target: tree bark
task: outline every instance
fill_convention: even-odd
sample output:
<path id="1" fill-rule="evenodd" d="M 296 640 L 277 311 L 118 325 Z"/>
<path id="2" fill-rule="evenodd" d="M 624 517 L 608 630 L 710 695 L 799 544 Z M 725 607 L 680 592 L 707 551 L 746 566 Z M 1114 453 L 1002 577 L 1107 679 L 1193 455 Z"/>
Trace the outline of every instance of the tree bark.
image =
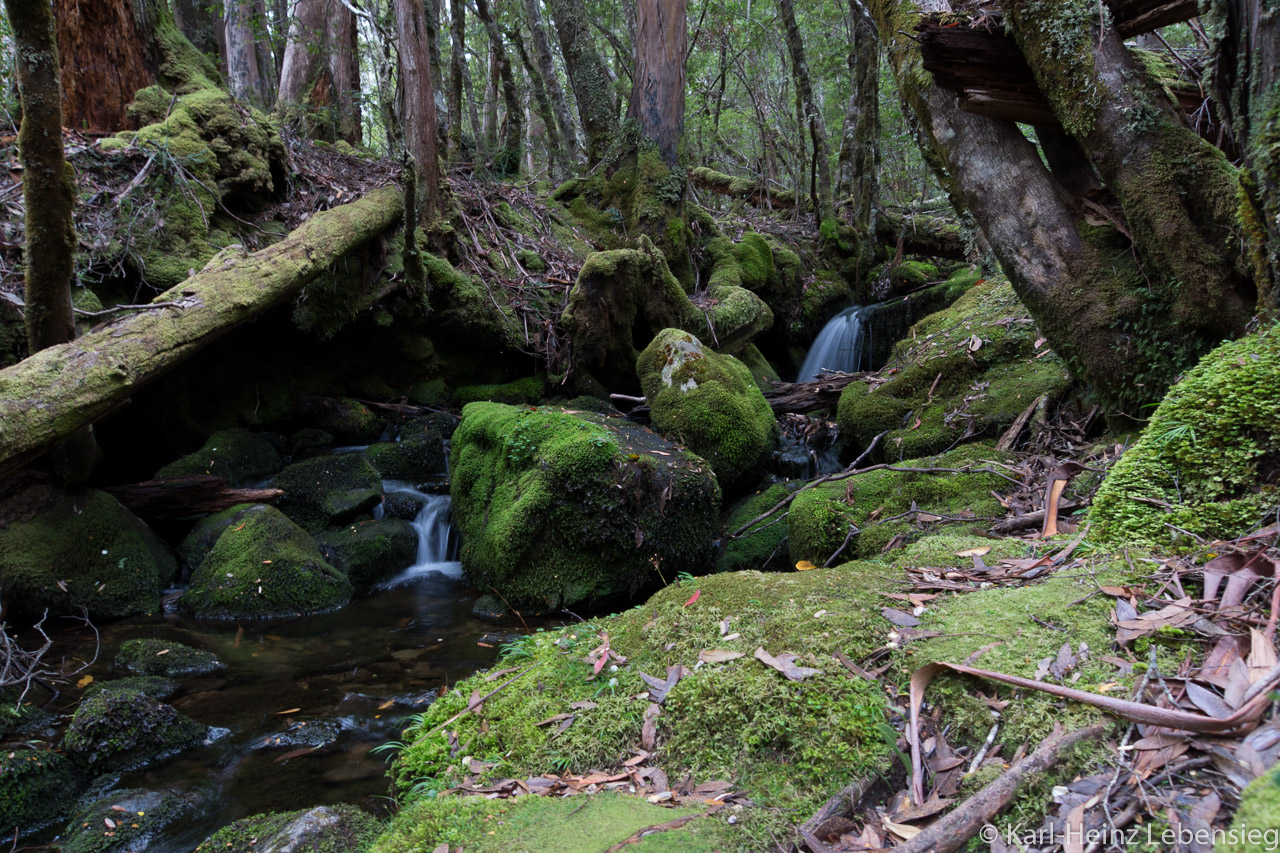
<path id="1" fill-rule="evenodd" d="M 816 167 L 816 181 L 817 217 L 820 222 L 833 221 L 835 216 L 830 169 L 830 153 L 824 121 L 815 101 L 806 59 L 804 44 L 795 17 L 792 0 L 778 0 L 778 6 L 785 28 L 787 46 L 791 58 L 798 95 L 814 148 L 814 160 Z"/>
<path id="2" fill-rule="evenodd" d="M 328 0 L 293 0 L 289 17 L 289 25 L 276 101 L 278 106 L 286 104 L 304 104 L 316 82 L 314 78 L 317 68 L 323 67 L 327 52 L 325 33 L 327 16 L 330 12 Z"/>
<path id="3" fill-rule="evenodd" d="M 575 127 L 564 92 L 556 72 L 553 56 L 543 25 L 539 8 L 539 0 L 524 0 L 525 14 L 532 38 L 535 58 L 544 84 L 551 101 L 560 136 L 570 163 L 576 164 L 580 156 Z"/>
<path id="4" fill-rule="evenodd" d="M 362 142 L 362 120 L 360 98 L 361 94 L 357 23 L 354 15 L 340 2 L 331 2 L 331 9 L 326 24 L 326 40 L 329 47 L 328 69 L 333 91 L 334 127 L 336 137 L 354 146 Z"/>
<path id="5" fill-rule="evenodd" d="M 462 115 L 464 88 L 463 82 L 466 58 L 465 53 L 465 3 L 461 0 L 450 0 L 450 25 L 451 47 L 448 108 L 449 114 L 449 157 L 451 161 L 461 160 L 464 156 L 465 146 L 463 142 Z"/>
<path id="6" fill-rule="evenodd" d="M 636 30 L 633 87 L 626 117 L 637 121 L 644 135 L 655 142 L 667 165 L 676 169 L 679 159 L 679 147 L 683 134 L 685 106 L 685 76 L 687 37 L 686 0 L 638 0 L 636 7 Z"/>
<path id="7" fill-rule="evenodd" d="M 545 136 L 548 158 L 556 176 L 562 178 L 567 177 L 571 168 L 571 161 L 567 158 L 557 125 L 552 104 L 540 71 L 533 63 L 526 49 L 518 27 L 509 30 L 510 38 L 527 72 L 538 116 L 541 120 L 543 135 Z M 533 139 L 533 121 L 529 120 L 530 138 Z M 527 155 L 532 159 L 533 155 L 532 144 Z M 528 169 L 533 172 L 534 166 L 531 162 Z"/>
<path id="8" fill-rule="evenodd" d="M 514 75 L 503 41 L 502 34 L 493 17 L 487 0 L 475 0 L 477 12 L 488 35 L 493 62 L 492 67 L 496 69 L 504 104 L 504 114 L 502 119 L 499 148 L 494 157 L 496 174 L 513 176 L 519 174 L 522 157 L 523 141 L 523 109 L 518 92 Z"/>
<path id="9" fill-rule="evenodd" d="M 140 31 L 130 0 L 56 0 L 54 17 L 61 62 L 64 118 L 66 125 L 76 129 L 107 133 L 133 127 L 126 110 L 136 91 L 154 83 L 156 79 L 156 64 L 148 49 L 149 33 Z"/>
<path id="10" fill-rule="evenodd" d="M 360 143 L 359 82 L 355 17 L 339 0 L 294 0 L 276 102 L 277 110 L 291 105 L 303 107 L 309 133 L 325 140 L 342 139 L 350 144 Z"/>
<path id="11" fill-rule="evenodd" d="M 617 107 L 610 77 L 596 49 L 591 32 L 588 14 L 583 0 L 548 0 L 547 4 L 554 19 L 567 71 L 573 90 L 586 140 L 587 165 L 593 166 L 601 160 L 612 141 L 616 128 Z"/>
<path id="12" fill-rule="evenodd" d="M 440 177 L 437 148 L 438 136 L 433 84 L 431 80 L 424 11 L 420 0 L 396 0 L 395 7 L 399 54 L 399 64 L 404 97 L 402 121 L 407 149 L 414 159 L 417 182 L 417 203 L 422 210 L 422 219 L 429 224 L 441 211 L 440 198 Z"/>
<path id="13" fill-rule="evenodd" d="M 263 109 L 271 107 L 276 90 L 274 58 L 263 30 L 265 26 L 265 7 L 261 0 L 225 0 L 224 10 L 229 90 L 234 95 Z"/>
<path id="14" fill-rule="evenodd" d="M 125 404 L 138 387 L 177 365 L 226 332 L 292 296 L 344 254 L 379 235 L 398 220 L 403 209 L 403 194 L 393 186 L 374 191 L 360 201 L 318 213 L 280 242 L 240 259 L 225 252 L 214 258 L 204 270 L 156 299 L 159 304 L 175 303 L 179 306 L 153 309 L 122 317 L 79 339 L 50 347 L 0 372 L 0 474 L 22 464 L 54 443 Z"/>
<path id="15" fill-rule="evenodd" d="M 878 97 L 879 53 L 879 39 L 874 24 L 860 0 L 849 0 L 847 18 L 852 35 L 847 58 L 852 88 L 842 131 L 837 172 L 835 193 L 843 199 L 848 199 L 848 220 L 859 235 L 864 235 L 861 255 L 865 256 L 876 231 L 876 208 L 880 154 Z"/>
<path id="16" fill-rule="evenodd" d="M 173 12 L 176 23 L 182 33 L 198 50 L 215 60 L 220 59 L 225 51 L 224 23 L 220 6 L 212 6 L 205 0 L 173 0 Z"/>

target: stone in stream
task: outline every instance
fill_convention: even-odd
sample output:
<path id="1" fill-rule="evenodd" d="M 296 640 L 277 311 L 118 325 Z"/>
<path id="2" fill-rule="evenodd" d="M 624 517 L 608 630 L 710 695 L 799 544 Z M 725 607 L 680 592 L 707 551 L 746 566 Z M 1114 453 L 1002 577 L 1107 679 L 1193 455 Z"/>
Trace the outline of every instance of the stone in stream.
<path id="1" fill-rule="evenodd" d="M 424 420 L 417 420 L 403 426 L 397 441 L 377 443 L 369 446 L 364 453 L 365 457 L 383 479 L 417 481 L 443 474 L 445 470 L 445 460 L 443 439 L 439 431 Z"/>
<path id="2" fill-rule="evenodd" d="M 198 743 L 205 735 L 206 727 L 169 706 L 136 690 L 102 690 L 79 705 L 61 745 L 66 753 L 94 774 L 121 773 L 140 767 L 153 765 Z"/>
<path id="3" fill-rule="evenodd" d="M 338 804 L 297 811 L 256 815 L 235 822 L 217 831 L 196 848 L 196 853 L 311 853 L 315 851 L 330 852 L 368 850 L 383 828 L 380 821 L 353 805 Z"/>
<path id="4" fill-rule="evenodd" d="M 156 474 L 156 479 L 189 477 L 209 474 L 223 477 L 232 487 L 243 487 L 279 471 L 284 464 L 278 452 L 267 440 L 242 428 L 215 431 L 201 448 L 161 468 Z"/>
<path id="5" fill-rule="evenodd" d="M 410 521 L 414 520 L 424 505 L 423 499 L 413 494 L 405 492 L 392 492 L 383 497 L 383 518 Z"/>
<path id="6" fill-rule="evenodd" d="M 209 792 L 178 788 L 159 791 L 140 789 L 121 789 L 108 792 L 77 812 L 66 827 L 62 853 L 132 853 L 146 850 L 155 835 L 169 825 L 196 810 L 209 796 Z"/>
<path id="7" fill-rule="evenodd" d="M 0 826 L 10 833 L 15 829 L 24 834 L 47 826 L 64 817 L 72 806 L 85 781 L 82 773 L 76 763 L 61 753 L 50 749 L 11 748 L 0 751 Z"/>
<path id="8" fill-rule="evenodd" d="M 289 465 L 272 481 L 271 486 L 283 490 L 284 494 L 275 502 L 278 509 L 309 533 L 317 533 L 326 528 L 343 524 L 368 512 L 380 502 L 382 493 L 381 478 L 378 473 L 360 453 L 348 453 L 313 458 Z"/>
<path id="9" fill-rule="evenodd" d="M 326 531 L 317 540 L 322 553 L 331 564 L 345 572 L 355 588 L 366 589 L 414 564 L 418 549 L 418 534 L 407 521 L 396 519 L 361 521 Z"/>
<path id="10" fill-rule="evenodd" d="M 116 655 L 115 665 L 139 675 L 170 677 L 205 675 L 225 667 L 213 653 L 177 643 L 155 638 L 139 638 L 125 641 Z"/>

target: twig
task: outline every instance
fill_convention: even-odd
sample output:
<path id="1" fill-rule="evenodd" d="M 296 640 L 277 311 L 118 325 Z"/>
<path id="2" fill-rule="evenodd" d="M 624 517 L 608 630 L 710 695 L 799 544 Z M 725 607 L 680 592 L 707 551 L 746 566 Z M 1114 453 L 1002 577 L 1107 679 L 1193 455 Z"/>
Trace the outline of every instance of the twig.
<path id="1" fill-rule="evenodd" d="M 645 836 L 652 833 L 677 829 L 692 821 L 700 818 L 712 816 L 722 808 L 722 806 L 714 806 L 706 812 L 677 818 L 666 822 L 645 827 L 638 830 L 622 841 L 608 848 L 604 853 L 617 853 L 629 845 L 638 843 Z"/>
<path id="2" fill-rule="evenodd" d="M 78 316 L 91 317 L 97 317 L 106 316 L 130 310 L 155 310 L 169 308 L 183 309 L 188 306 L 178 302 L 165 302 L 161 303 L 131 304 L 118 305 L 99 311 L 90 311 L 79 309 L 73 309 Z"/>
<path id="3" fill-rule="evenodd" d="M 511 612 L 512 612 L 519 618 L 526 633 L 530 633 L 529 627 L 518 610 L 511 606 L 505 597 L 491 584 L 488 584 L 489 588 L 499 597 Z"/>
<path id="4" fill-rule="evenodd" d="M 463 716 L 482 706 L 485 701 L 540 665 L 540 663 L 536 663 L 529 666 L 483 696 L 467 705 L 464 709 L 425 733 L 424 737 L 432 735 L 442 730 L 447 726 Z"/>

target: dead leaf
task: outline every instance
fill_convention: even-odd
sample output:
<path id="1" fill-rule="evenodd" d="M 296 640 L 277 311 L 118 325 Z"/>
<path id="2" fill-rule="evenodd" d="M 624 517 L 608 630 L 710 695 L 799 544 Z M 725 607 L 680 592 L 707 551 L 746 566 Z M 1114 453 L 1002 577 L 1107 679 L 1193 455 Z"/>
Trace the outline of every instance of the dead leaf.
<path id="1" fill-rule="evenodd" d="M 816 568 L 817 565 L 807 560 L 801 560 L 795 564 L 795 568 L 799 571 L 807 571 Z"/>
<path id="2" fill-rule="evenodd" d="M 882 616 L 895 625 L 906 628 L 918 627 L 922 622 L 911 614 L 901 610 L 886 607 L 881 610 Z"/>
<path id="3" fill-rule="evenodd" d="M 76 681 L 76 686 L 79 688 L 83 688 L 89 685 L 94 681 L 94 677 L 91 675 L 86 675 Z"/>
<path id="4" fill-rule="evenodd" d="M 979 557 L 985 555 L 991 551 L 991 546 L 981 546 L 964 550 L 955 554 L 958 557 Z"/>
<path id="5" fill-rule="evenodd" d="M 909 840 L 919 834 L 922 830 L 919 828 L 903 824 L 896 823 L 887 818 L 882 818 L 882 824 L 887 831 L 897 837 L 903 840 Z"/>
<path id="6" fill-rule="evenodd" d="M 668 670 L 665 682 L 643 672 L 639 673 L 644 681 L 650 686 L 648 691 L 653 702 L 660 705 L 685 672 L 684 668 L 680 666 L 670 666 Z"/>
<path id="7" fill-rule="evenodd" d="M 786 654 L 775 657 L 767 652 L 760 646 L 754 651 L 754 656 L 762 662 L 781 673 L 791 681 L 800 681 L 812 676 L 822 674 L 821 670 L 809 667 L 799 667 L 794 664 L 795 654 Z"/>
<path id="8" fill-rule="evenodd" d="M 276 715 L 286 715 L 296 713 L 302 710 L 298 707 L 293 708 L 275 712 Z"/>
<path id="9" fill-rule="evenodd" d="M 699 598 L 702 590 L 696 590 L 690 598 L 685 602 L 683 606 L 687 607 L 691 605 L 696 602 Z"/>
<path id="10" fill-rule="evenodd" d="M 721 663 L 738 659 L 745 656 L 745 653 L 728 650 L 712 649 L 704 649 L 699 653 L 698 660 L 707 663 Z"/>

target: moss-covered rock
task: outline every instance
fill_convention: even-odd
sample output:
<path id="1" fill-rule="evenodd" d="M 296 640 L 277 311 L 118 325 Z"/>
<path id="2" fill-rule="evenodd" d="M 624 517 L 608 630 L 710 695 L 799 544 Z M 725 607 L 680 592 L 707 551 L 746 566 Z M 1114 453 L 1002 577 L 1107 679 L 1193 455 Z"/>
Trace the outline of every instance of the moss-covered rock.
<path id="1" fill-rule="evenodd" d="M 381 499 L 381 476 L 360 453 L 344 453 L 313 458 L 289 465 L 272 481 L 272 486 L 285 492 L 276 503 L 279 510 L 308 532 L 317 533 L 326 528 L 343 524 L 371 510 Z"/>
<path id="2" fill-rule="evenodd" d="M 526 377 L 506 383 L 464 386 L 456 389 L 453 393 L 453 398 L 457 406 L 464 406 L 469 403 L 486 401 L 513 404 L 534 404 L 541 400 L 546 390 L 546 376 L 540 373 L 533 376 Z"/>
<path id="3" fill-rule="evenodd" d="M 1280 832 L 1280 767 L 1275 767 L 1253 781 L 1245 788 L 1229 831 L 1215 849 L 1219 853 L 1256 853 L 1276 847 Z"/>
<path id="4" fill-rule="evenodd" d="M 1002 517 L 1005 510 L 990 492 L 1007 489 L 1007 481 L 993 474 L 920 474 L 879 470 L 848 479 L 825 483 L 804 491 L 790 505 L 787 523 L 791 556 L 796 560 L 806 560 L 822 565 L 848 540 L 841 559 L 878 557 L 888 546 L 907 544 L 936 528 L 940 516 L 974 519 L 946 525 L 949 530 L 985 531 L 990 517 Z M 1007 454 L 997 453 L 990 445 L 967 445 L 933 458 L 904 461 L 903 467 L 990 468 L 989 460 L 996 463 L 1009 460 Z M 924 514 L 883 522 L 907 512 L 914 505 Z M 850 536 L 851 527 L 859 531 Z"/>
<path id="5" fill-rule="evenodd" d="M 488 349 L 517 349 L 527 344 L 520 321 L 510 306 L 493 298 L 487 283 L 460 271 L 443 258 L 423 251 L 422 260 L 431 288 L 430 295 L 431 319 L 432 325 L 474 342 L 484 341 Z M 424 234 L 420 244 L 426 245 Z"/>
<path id="6" fill-rule="evenodd" d="M 331 435 L 336 442 L 348 445 L 364 445 L 376 441 L 384 430 L 385 421 L 363 404 L 355 400 L 344 398 L 333 400 L 326 400 L 308 417 L 308 426 L 312 429 L 318 429 Z"/>
<path id="7" fill-rule="evenodd" d="M 143 676 L 157 676 L 169 678 L 207 674 L 223 668 L 223 663 L 212 652 L 196 649 L 180 643 L 153 638 L 138 638 L 124 641 L 115 658 L 115 666 Z"/>
<path id="8" fill-rule="evenodd" d="M 427 424 L 416 422 L 403 429 L 397 441 L 373 444 L 364 453 L 366 459 L 382 479 L 419 482 L 428 478 L 444 474 L 446 469 L 443 440 L 439 432 Z"/>
<path id="9" fill-rule="evenodd" d="M 838 409 L 839 430 L 859 449 L 866 448 L 877 434 L 888 431 L 876 450 L 876 459 L 916 458 L 938 453 L 963 441 L 997 437 L 1040 396 L 1053 400 L 1065 395 L 1072 381 L 1061 359 L 1045 346 L 1027 312 L 1006 280 L 998 279 L 974 285 L 950 307 L 921 319 L 894 349 L 890 379 L 871 390 L 863 382 L 849 385 L 841 397 Z"/>
<path id="10" fill-rule="evenodd" d="M 592 413 L 571 414 L 551 408 L 527 410 L 490 402 L 467 405 L 452 444 L 452 510 L 462 538 L 462 561 L 479 588 L 495 587 L 515 607 L 551 609 L 624 596 L 683 571 L 706 571 L 721 493 L 703 460 L 681 452 L 652 433 L 620 419 L 608 419 Z"/>
<path id="11" fill-rule="evenodd" d="M 782 381 L 777 371 L 756 346 L 748 344 L 735 355 L 742 363 L 746 365 L 757 385 L 763 392 L 770 388 L 771 383 Z"/>
<path id="12" fill-rule="evenodd" d="M 242 819 L 218 830 L 196 848 L 196 853 L 257 853 L 261 851 L 309 851 L 313 853 L 364 853 L 370 849 L 383 828 L 383 823 L 354 805 L 338 804 L 290 812 L 261 814 Z"/>
<path id="13" fill-rule="evenodd" d="M 757 479 L 777 439 L 776 419 L 746 366 L 735 358 L 710 351 L 694 336 L 672 328 L 658 334 L 637 360 L 636 369 L 651 410 L 654 427 L 708 460 L 725 490 L 739 489 Z"/>
<path id="14" fill-rule="evenodd" d="M 63 749 L 93 773 L 121 772 L 157 763 L 198 743 L 205 734 L 205 727 L 172 707 L 135 690 L 120 689 L 102 691 L 80 703 L 63 740 Z"/>
<path id="15" fill-rule="evenodd" d="M 135 676 L 102 681 L 96 680 L 87 686 L 82 696 L 82 700 L 87 699 L 102 691 L 111 690 L 129 690 L 138 691 L 152 698 L 163 701 L 168 699 L 176 693 L 179 685 L 176 680 L 155 676 Z"/>
<path id="16" fill-rule="evenodd" d="M 528 853 L 598 853 L 622 842 L 641 829 L 682 817 L 701 814 L 704 809 L 688 806 L 668 808 L 647 803 L 643 797 L 609 792 L 585 797 L 567 798 L 528 796 L 504 800 L 457 796 L 423 799 L 398 815 L 372 848 L 373 853 L 415 853 L 436 850 L 442 843 L 474 853 L 508 853 L 514 849 Z M 626 849 L 642 853 L 710 853 L 723 849 L 724 838 L 732 835 L 732 827 L 722 820 L 709 818 L 691 821 L 678 828 L 649 835 Z"/>
<path id="17" fill-rule="evenodd" d="M 1274 326 L 1221 346 L 1208 355 L 1166 394 L 1138 442 L 1123 455 L 1102 483 L 1090 515 L 1101 538 L 1118 543 L 1168 543 L 1179 535 L 1171 526 L 1211 539 L 1231 539 L 1261 523 L 1264 517 L 1274 515 L 1280 489 L 1280 328 Z"/>
<path id="18" fill-rule="evenodd" d="M 346 575 L 325 561 L 314 539 L 275 508 L 261 504 L 229 510 L 228 522 L 214 544 L 192 573 L 190 587 L 180 599 L 180 607 L 198 618 L 236 620 L 285 618 L 330 611 L 345 605 L 350 599 L 352 586 Z"/>
<path id="19" fill-rule="evenodd" d="M 81 809 L 68 823 L 64 833 L 63 853 L 127 853 L 146 849 L 156 834 L 171 824 L 196 810 L 201 804 L 201 795 L 197 791 L 174 788 L 161 791 L 138 789 L 113 790 Z"/>
<path id="20" fill-rule="evenodd" d="M 896 264 L 882 264 L 872 269 L 867 278 L 867 290 L 881 294 L 881 298 L 892 297 L 922 287 L 930 282 L 939 280 L 939 272 L 935 264 L 916 260 L 904 260 Z"/>
<path id="21" fill-rule="evenodd" d="M 15 828 L 22 834 L 47 826 L 63 818 L 72 807 L 84 781 L 76 765 L 61 753 L 50 749 L 17 748 L 0 751 L 0 830 L 12 838 Z"/>
<path id="22" fill-rule="evenodd" d="M 267 439 L 243 429 L 234 428 L 215 432 L 200 449 L 165 466 L 156 473 L 156 478 L 182 478 L 209 474 L 221 476 L 233 487 L 243 487 L 278 472 L 284 464 L 279 454 Z"/>
<path id="23" fill-rule="evenodd" d="M 366 589 L 412 565 L 417 555 L 418 536 L 411 524 L 404 520 L 388 519 L 361 522 L 325 532 L 318 539 L 319 546 L 328 562 L 345 572 L 355 589 Z"/>
<path id="24" fill-rule="evenodd" d="M 0 742 L 12 735 L 34 735 L 52 728 L 59 721 L 55 715 L 38 706 L 33 695 L 28 691 L 24 697 L 24 685 L 14 684 L 0 688 Z"/>
<path id="25" fill-rule="evenodd" d="M 712 263 L 705 296 L 697 306 L 707 314 L 701 326 L 688 326 L 700 334 L 706 335 L 713 330 L 718 347 L 723 351 L 736 352 L 773 325 L 774 314 L 770 306 L 757 296 L 750 284 L 763 288 L 773 273 L 772 254 L 762 239 L 748 240 L 744 237 L 744 243 L 734 244 L 722 237 L 711 240 L 705 250 Z"/>
<path id="26" fill-rule="evenodd" d="M 160 593 L 172 580 L 178 567 L 166 545 L 112 496 L 104 492 L 86 489 L 69 490 L 49 485 L 35 485 L 0 502 L 0 585 L 11 592 L 10 602 L 35 612 L 47 607 L 56 612 L 69 612 L 82 605 L 94 616 L 109 617 L 156 613 L 160 605 Z"/>
<path id="27" fill-rule="evenodd" d="M 775 517 L 757 525 L 740 540 L 722 539 L 722 549 L 716 568 L 718 572 L 790 568 L 787 527 L 785 523 L 770 523 L 779 517 Z M 777 483 L 755 494 L 745 497 L 731 508 L 723 527 L 727 536 L 771 508 L 799 487 L 800 483 Z"/>

